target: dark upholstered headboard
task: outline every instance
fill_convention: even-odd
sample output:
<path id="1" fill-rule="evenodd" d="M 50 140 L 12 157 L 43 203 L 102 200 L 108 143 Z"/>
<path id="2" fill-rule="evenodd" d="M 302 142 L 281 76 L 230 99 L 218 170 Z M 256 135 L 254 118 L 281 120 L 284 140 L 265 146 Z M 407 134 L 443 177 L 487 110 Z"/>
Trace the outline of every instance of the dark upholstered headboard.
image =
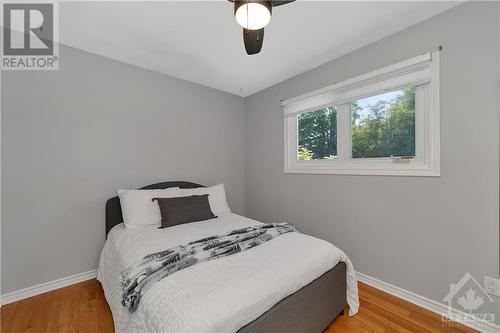
<path id="1" fill-rule="evenodd" d="M 121 208 L 120 201 L 118 196 L 109 199 L 106 203 L 106 236 L 114 226 L 123 222 L 123 218 Z M 172 187 L 187 188 L 192 188 L 203 187 L 205 186 L 194 183 L 182 181 L 174 181 L 170 182 L 166 182 L 149 185 L 139 189 L 163 189 Z"/>

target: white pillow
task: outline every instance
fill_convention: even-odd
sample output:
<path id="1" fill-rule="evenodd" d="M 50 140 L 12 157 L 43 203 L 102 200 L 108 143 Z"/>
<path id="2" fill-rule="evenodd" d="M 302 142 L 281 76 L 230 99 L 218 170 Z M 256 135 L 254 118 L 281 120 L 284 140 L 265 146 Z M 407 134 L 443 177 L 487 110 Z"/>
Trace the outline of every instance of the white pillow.
<path id="1" fill-rule="evenodd" d="M 208 198 L 210 207 L 213 213 L 218 216 L 221 214 L 231 212 L 231 211 L 227 203 L 225 189 L 223 184 L 219 184 L 211 187 L 200 188 L 188 189 L 179 189 L 181 196 L 201 195 L 208 194 Z"/>
<path id="2" fill-rule="evenodd" d="M 168 198 L 181 196 L 178 187 L 173 188 L 149 190 L 133 190 L 119 189 L 118 194 L 120 201 L 124 223 L 126 227 L 135 228 L 149 226 L 161 226 L 161 216 L 158 204 L 156 201 L 151 200 L 156 197 L 161 198 Z"/>

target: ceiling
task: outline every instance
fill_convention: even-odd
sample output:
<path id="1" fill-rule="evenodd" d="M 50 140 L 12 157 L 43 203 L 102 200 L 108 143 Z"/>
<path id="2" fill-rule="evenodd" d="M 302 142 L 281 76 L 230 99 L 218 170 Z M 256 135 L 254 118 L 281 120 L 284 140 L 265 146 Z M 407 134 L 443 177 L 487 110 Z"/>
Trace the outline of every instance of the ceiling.
<path id="1" fill-rule="evenodd" d="M 412 25 L 455 6 L 457 2 L 411 1 L 385 2 L 298 1 L 274 9 L 271 23 L 266 27 L 263 50 L 260 54 L 252 56 L 246 55 L 242 39 L 242 30 L 234 20 L 232 4 L 224 0 L 216 1 L 88 2 L 60 2 L 60 42 L 67 45 L 124 62 L 241 96 L 247 96 Z"/>

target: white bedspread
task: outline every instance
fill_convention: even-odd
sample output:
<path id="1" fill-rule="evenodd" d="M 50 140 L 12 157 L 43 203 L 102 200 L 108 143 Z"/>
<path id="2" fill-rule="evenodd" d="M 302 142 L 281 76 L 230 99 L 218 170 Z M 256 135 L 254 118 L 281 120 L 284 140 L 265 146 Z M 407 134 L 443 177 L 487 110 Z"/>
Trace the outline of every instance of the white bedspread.
<path id="1" fill-rule="evenodd" d="M 216 219 L 180 225 L 164 229 L 151 228 L 127 229 L 122 223 L 111 230 L 101 254 L 97 278 L 102 283 L 106 298 L 111 308 L 117 333 L 148 332 L 212 332 L 217 333 L 234 332 L 257 318 L 282 299 L 302 288 L 332 268 L 339 262 L 345 262 L 347 267 L 347 297 L 351 316 L 357 312 L 359 305 L 356 278 L 352 264 L 345 254 L 330 243 L 313 237 L 298 233 L 288 233 L 247 251 L 212 261 L 200 263 L 175 273 L 158 282 L 141 300 L 136 312 L 130 313 L 121 304 L 121 294 L 119 278 L 120 272 L 136 260 L 152 253 L 205 237 L 260 223 L 260 222 L 230 213 Z"/>

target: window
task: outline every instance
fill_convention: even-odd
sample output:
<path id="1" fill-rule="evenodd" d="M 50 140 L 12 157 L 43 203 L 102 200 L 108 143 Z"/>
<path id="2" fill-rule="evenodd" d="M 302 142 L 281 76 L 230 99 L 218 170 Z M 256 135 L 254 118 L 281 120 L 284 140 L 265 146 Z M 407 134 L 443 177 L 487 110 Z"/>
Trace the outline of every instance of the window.
<path id="1" fill-rule="evenodd" d="M 337 157 L 337 114 L 336 107 L 332 106 L 315 111 L 297 115 L 298 127 L 298 150 L 297 152 L 299 160 L 310 160 L 333 159 Z"/>
<path id="2" fill-rule="evenodd" d="M 439 165 L 439 101 L 438 91 L 439 83 L 438 52 L 434 52 L 407 60 L 317 91 L 282 102 L 284 110 L 285 144 L 285 172 L 298 173 L 427 176 L 438 176 L 440 172 Z"/>
<path id="3" fill-rule="evenodd" d="M 364 98 L 351 102 L 352 134 L 352 158 L 379 158 L 395 156 L 400 156 L 415 157 L 415 91 L 416 87 L 408 87 L 408 88 L 387 92 L 374 96 Z"/>

